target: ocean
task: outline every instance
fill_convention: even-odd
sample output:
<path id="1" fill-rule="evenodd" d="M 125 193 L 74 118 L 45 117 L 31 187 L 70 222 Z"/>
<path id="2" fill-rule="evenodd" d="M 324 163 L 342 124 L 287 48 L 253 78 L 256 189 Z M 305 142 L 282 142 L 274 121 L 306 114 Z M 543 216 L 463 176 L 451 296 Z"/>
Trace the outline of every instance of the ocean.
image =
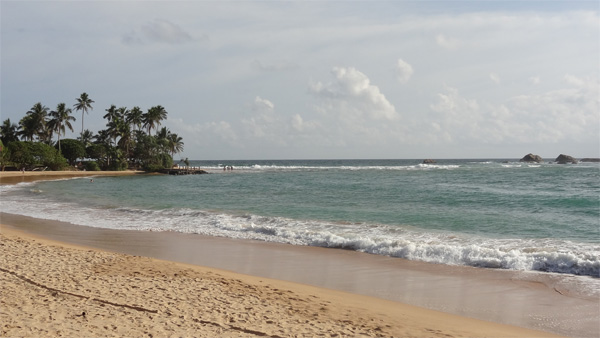
<path id="1" fill-rule="evenodd" d="M 111 177 L 79 178 L 1 186 L 1 211 L 45 219 L 59 220 L 92 227 L 146 231 L 170 231 L 350 250 L 432 263 L 574 275 L 598 281 L 600 274 L 600 166 L 597 162 L 562 165 L 547 163 L 534 164 L 494 159 L 490 160 L 440 160 L 435 164 L 423 164 L 418 160 L 385 160 L 191 161 L 191 165 L 208 170 L 213 174 L 184 176 L 150 175 Z M 232 166 L 233 170 L 223 171 L 223 166 Z"/>

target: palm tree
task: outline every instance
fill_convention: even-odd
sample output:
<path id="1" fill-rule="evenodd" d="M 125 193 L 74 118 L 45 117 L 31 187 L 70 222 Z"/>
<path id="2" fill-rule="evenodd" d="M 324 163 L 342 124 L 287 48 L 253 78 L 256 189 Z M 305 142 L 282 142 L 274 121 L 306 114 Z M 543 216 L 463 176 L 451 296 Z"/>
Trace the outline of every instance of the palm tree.
<path id="1" fill-rule="evenodd" d="M 117 115 L 119 118 L 125 122 L 126 122 L 126 117 L 128 116 L 129 112 L 129 110 L 125 107 L 119 107 L 121 108 L 117 109 Z"/>
<path id="2" fill-rule="evenodd" d="M 132 133 L 130 125 L 121 119 L 118 128 L 118 135 L 120 138 L 117 144 L 124 154 L 126 159 L 129 160 L 130 154 L 130 147 L 133 142 L 132 137 Z"/>
<path id="3" fill-rule="evenodd" d="M 107 114 L 104 115 L 103 118 L 106 119 L 110 122 L 111 122 L 118 118 L 119 116 L 116 106 L 113 103 L 110 108 L 106 109 Z"/>
<path id="4" fill-rule="evenodd" d="M 66 103 L 59 103 L 57 107 L 56 111 L 51 111 L 49 115 L 53 118 L 49 122 L 50 127 L 52 131 L 57 132 L 58 140 L 59 152 L 61 151 L 60 136 L 65 133 L 65 127 L 66 127 L 73 132 L 73 128 L 70 121 L 76 121 L 75 117 L 70 115 L 73 111 L 69 108 L 66 108 Z"/>
<path id="5" fill-rule="evenodd" d="M 144 127 L 148 127 L 148 134 L 151 135 L 151 129 L 158 127 L 161 123 L 161 121 L 167 118 L 167 113 L 164 107 L 159 105 L 149 109 L 147 113 L 143 115 Z"/>
<path id="6" fill-rule="evenodd" d="M 27 112 L 25 117 L 20 121 L 22 128 L 22 132 L 25 137 L 31 141 L 33 140 L 33 135 L 37 136 L 39 140 L 43 141 L 48 142 L 48 136 L 52 137 L 50 132 L 46 129 L 46 120 L 48 113 L 49 108 L 45 106 L 38 102 Z"/>
<path id="7" fill-rule="evenodd" d="M 88 147 L 91 143 L 91 142 L 94 137 L 93 132 L 87 129 L 83 131 L 83 133 L 77 139 L 83 143 L 84 147 Z"/>
<path id="8" fill-rule="evenodd" d="M 183 141 L 182 137 L 180 137 L 176 134 L 174 133 L 170 133 L 167 138 L 168 142 L 168 147 L 171 153 L 171 156 L 173 159 L 174 153 L 179 153 L 183 151 L 184 142 Z"/>
<path id="9" fill-rule="evenodd" d="M 4 145 L 8 144 L 9 142 L 18 141 L 19 130 L 20 126 L 14 123 L 11 123 L 10 119 L 6 119 L 0 127 L 0 135 L 1 133 L 0 140 L 2 141 Z"/>
<path id="10" fill-rule="evenodd" d="M 104 145 L 110 146 L 111 142 L 111 140 L 110 142 L 111 136 L 107 129 L 103 130 L 101 130 L 93 137 L 95 141 L 94 142 L 94 143 Z"/>
<path id="11" fill-rule="evenodd" d="M 134 107 L 128 111 L 125 118 L 127 123 L 128 123 L 132 126 L 134 126 L 137 128 L 134 130 L 139 130 L 143 122 L 143 111 L 137 106 Z"/>
<path id="12" fill-rule="evenodd" d="M 33 116 L 29 115 L 25 115 L 19 122 L 20 130 L 18 134 L 24 140 L 29 141 L 33 141 L 33 137 L 37 134 L 37 125 L 35 120 Z"/>
<path id="13" fill-rule="evenodd" d="M 77 102 L 74 106 L 77 111 L 81 110 L 82 112 L 82 132 L 81 132 L 83 135 L 84 127 L 84 113 L 88 113 L 88 109 L 94 110 L 91 104 L 95 102 L 89 98 L 87 93 L 83 92 L 80 96 L 77 100 L 76 98 Z"/>

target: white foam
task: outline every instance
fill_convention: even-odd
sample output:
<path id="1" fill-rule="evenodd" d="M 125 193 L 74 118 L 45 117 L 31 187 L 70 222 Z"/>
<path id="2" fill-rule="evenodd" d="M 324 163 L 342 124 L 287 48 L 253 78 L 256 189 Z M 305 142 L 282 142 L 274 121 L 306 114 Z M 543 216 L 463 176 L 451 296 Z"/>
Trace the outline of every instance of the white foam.
<path id="1" fill-rule="evenodd" d="M 269 217 L 247 214 L 232 214 L 215 211 L 205 211 L 190 209 L 147 210 L 131 208 L 102 208 L 86 207 L 61 201 L 49 201 L 38 193 L 31 191 L 31 184 L 22 184 L 9 188 L 2 187 L 2 211 L 39 218 L 64 221 L 87 226 L 118 229 L 172 231 L 245 239 L 250 239 L 293 244 L 349 249 L 363 252 L 435 263 L 528 271 L 541 271 L 600 277 L 600 245 L 555 239 L 496 239 L 455 233 L 426 231 L 407 226 L 372 224 L 346 224 L 309 220 L 300 220 L 278 217 Z M 11 194 L 20 189 L 28 193 Z"/>

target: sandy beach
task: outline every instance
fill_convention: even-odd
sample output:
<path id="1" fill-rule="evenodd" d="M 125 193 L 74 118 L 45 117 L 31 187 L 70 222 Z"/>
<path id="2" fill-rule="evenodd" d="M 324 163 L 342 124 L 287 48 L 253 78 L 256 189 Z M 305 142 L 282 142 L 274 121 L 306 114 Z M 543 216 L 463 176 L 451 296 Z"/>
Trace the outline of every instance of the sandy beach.
<path id="1" fill-rule="evenodd" d="M 241 274 L 204 266 L 203 261 L 192 260 L 192 264 L 178 263 L 187 261 L 175 252 L 164 253 L 164 246 L 138 244 L 138 254 L 125 249 L 129 234 L 122 232 L 97 234 L 76 226 L 51 234 L 34 235 L 34 228 L 54 229 L 52 222 L 16 216 L 3 215 L 0 242 L 3 254 L 0 259 L 0 274 L 1 282 L 0 309 L 1 335 L 6 337 L 71 336 L 104 337 L 110 336 L 151 337 L 186 336 L 204 337 L 227 336 L 316 337 L 549 337 L 553 334 L 444 313 L 367 295 L 311 286 L 305 284 L 319 284 L 315 279 L 317 275 L 308 271 L 299 273 L 309 277 L 303 284 L 269 278 L 260 273 Z M 1 174 L 1 183 L 16 183 L 30 180 L 89 175 L 89 173 Z M 179 243 L 171 248 L 185 244 L 183 237 L 152 234 Z M 257 248 L 258 243 L 245 243 L 241 248 Z M 358 254 L 328 250 L 356 258 Z M 142 256 L 164 257 L 170 260 L 151 258 Z M 99 249 L 100 241 L 109 247 Z M 80 240 L 69 240 L 78 236 L 73 233 L 81 235 Z M 316 254 L 323 255 L 322 251 L 311 250 Z M 227 270 L 241 271 L 233 266 Z M 102 241 L 94 240 L 99 236 L 104 237 Z M 205 239 L 218 244 L 219 240 Z"/>
<path id="2" fill-rule="evenodd" d="M 0 309 L 1 335 L 5 337 L 74 336 L 101 337 L 159 337 L 178 336 L 213 337 L 217 336 L 326 337 L 521 337 L 553 336 L 544 333 L 436 312 L 380 299 L 200 267 L 67 245 L 38 238 L 2 226 L 1 244 L 3 253 L 0 264 L 1 280 Z"/>

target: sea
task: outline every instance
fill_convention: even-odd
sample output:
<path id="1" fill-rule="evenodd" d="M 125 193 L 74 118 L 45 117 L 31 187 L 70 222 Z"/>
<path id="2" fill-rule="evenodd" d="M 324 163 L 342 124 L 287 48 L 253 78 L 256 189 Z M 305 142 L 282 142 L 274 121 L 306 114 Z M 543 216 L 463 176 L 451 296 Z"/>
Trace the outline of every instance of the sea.
<path id="1" fill-rule="evenodd" d="M 358 251 L 372 254 L 440 264 L 573 275 L 594 280 L 597 287 L 600 274 L 600 163 L 586 163 L 562 165 L 552 163 L 525 163 L 502 159 L 447 159 L 424 165 L 421 160 L 288 160 L 190 161 L 190 165 L 210 171 L 205 175 L 143 175 L 110 177 L 78 178 L 1 186 L 1 211 L 44 219 L 59 220 L 90 227 L 147 231 L 168 231 Z"/>

